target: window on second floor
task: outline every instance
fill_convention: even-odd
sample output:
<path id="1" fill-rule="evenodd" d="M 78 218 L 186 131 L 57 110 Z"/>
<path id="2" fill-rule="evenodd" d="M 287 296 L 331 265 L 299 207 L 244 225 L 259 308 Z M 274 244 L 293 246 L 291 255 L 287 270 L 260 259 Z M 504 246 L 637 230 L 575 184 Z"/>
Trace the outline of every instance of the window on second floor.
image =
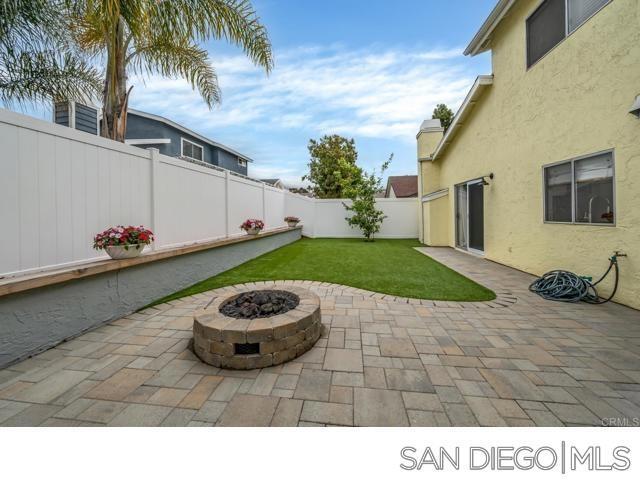
<path id="1" fill-rule="evenodd" d="M 544 0 L 540 6 L 536 9 L 526 21 L 527 37 L 527 67 L 531 67 L 535 63 L 554 47 L 584 23 L 611 0 Z"/>
<path id="2" fill-rule="evenodd" d="M 247 165 L 245 160 L 240 158 L 238 158 L 237 163 L 238 161 L 238 165 L 242 167 L 246 167 L 246 165 Z"/>
<path id="3" fill-rule="evenodd" d="M 182 153 L 181 151 L 182 156 L 196 160 L 203 161 L 203 147 L 187 140 L 182 137 Z"/>

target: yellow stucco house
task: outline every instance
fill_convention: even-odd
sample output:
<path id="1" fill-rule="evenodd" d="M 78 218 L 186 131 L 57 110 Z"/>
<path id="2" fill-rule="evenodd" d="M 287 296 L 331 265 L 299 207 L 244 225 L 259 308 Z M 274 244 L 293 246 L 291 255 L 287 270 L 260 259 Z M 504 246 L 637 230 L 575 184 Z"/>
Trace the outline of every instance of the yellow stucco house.
<path id="1" fill-rule="evenodd" d="M 493 75 L 479 76 L 445 134 L 438 120 L 425 120 L 417 134 L 421 241 L 429 246 L 451 246 L 536 275 L 559 268 L 597 277 L 608 267 L 608 258 L 616 249 L 629 255 L 620 259 L 620 284 L 615 301 L 640 309 L 640 75 L 640 0 L 500 0 L 464 52 L 470 56 L 491 50 Z M 608 278 L 600 292 L 606 295 L 613 282 Z"/>

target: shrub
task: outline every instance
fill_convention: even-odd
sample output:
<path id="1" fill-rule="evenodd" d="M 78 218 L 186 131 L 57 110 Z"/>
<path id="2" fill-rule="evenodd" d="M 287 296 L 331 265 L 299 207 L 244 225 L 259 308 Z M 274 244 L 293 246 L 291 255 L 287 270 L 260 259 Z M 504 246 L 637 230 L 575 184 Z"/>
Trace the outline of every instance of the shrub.
<path id="1" fill-rule="evenodd" d="M 379 231 L 383 221 L 386 217 L 382 211 L 376 209 L 375 196 L 376 192 L 380 190 L 382 185 L 382 177 L 376 175 L 375 169 L 373 172 L 364 174 L 361 183 L 355 188 L 351 190 L 349 197 L 353 200 L 352 205 L 343 204 L 346 210 L 355 213 L 350 217 L 345 218 L 349 225 L 361 229 L 366 241 L 372 241 L 375 234 Z M 381 175 L 388 167 L 393 157 L 392 153 L 389 158 L 381 167 Z"/>

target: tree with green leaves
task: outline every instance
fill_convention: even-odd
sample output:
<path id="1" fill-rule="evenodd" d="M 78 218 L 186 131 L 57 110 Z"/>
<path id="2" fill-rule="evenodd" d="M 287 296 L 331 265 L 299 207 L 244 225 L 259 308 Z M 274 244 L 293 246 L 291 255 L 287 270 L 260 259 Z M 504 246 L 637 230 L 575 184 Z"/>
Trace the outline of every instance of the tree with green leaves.
<path id="1" fill-rule="evenodd" d="M 0 102 L 6 105 L 21 105 L 25 103 L 42 101 L 49 102 L 60 98 L 87 102 L 99 94 L 102 83 L 100 74 L 76 48 L 70 33 L 69 19 L 65 12 L 65 2 L 53 0 L 0 0 Z"/>
<path id="2" fill-rule="evenodd" d="M 454 115 L 453 111 L 445 104 L 438 104 L 434 110 L 432 116 L 433 119 L 440 119 L 442 126 L 446 132 L 453 121 Z"/>
<path id="3" fill-rule="evenodd" d="M 357 186 L 362 179 L 362 169 L 356 165 L 358 155 L 355 145 L 355 141 L 338 135 L 326 135 L 318 140 L 310 139 L 308 146 L 310 156 L 309 173 L 302 177 L 302 181 L 309 181 L 312 185 L 312 191 L 315 197 L 323 199 L 345 198 L 347 191 Z"/>
<path id="4" fill-rule="evenodd" d="M 376 208 L 375 196 L 377 192 L 381 190 L 382 184 L 382 175 L 393 159 L 393 154 L 391 154 L 388 160 L 382 165 L 379 177 L 375 171 L 368 173 L 364 173 L 362 180 L 356 187 L 349 190 L 349 196 L 352 200 L 351 204 L 342 203 L 347 211 L 353 212 L 353 215 L 345 218 L 350 226 L 359 228 L 362 232 L 366 241 L 374 241 L 374 235 L 378 233 L 385 218 L 384 212 Z"/>
<path id="5" fill-rule="evenodd" d="M 124 141 L 126 130 L 126 117 L 131 89 L 127 82 L 129 74 L 147 76 L 158 74 L 165 77 L 186 79 L 210 108 L 221 100 L 216 74 L 203 43 L 211 39 L 223 39 L 239 46 L 252 61 L 269 73 L 273 66 L 272 50 L 266 29 L 260 21 L 249 0 L 68 0 L 74 22 L 74 32 L 77 43 L 85 51 L 103 61 L 105 66 L 104 88 L 102 98 L 103 115 L 101 135 L 119 141 Z"/>

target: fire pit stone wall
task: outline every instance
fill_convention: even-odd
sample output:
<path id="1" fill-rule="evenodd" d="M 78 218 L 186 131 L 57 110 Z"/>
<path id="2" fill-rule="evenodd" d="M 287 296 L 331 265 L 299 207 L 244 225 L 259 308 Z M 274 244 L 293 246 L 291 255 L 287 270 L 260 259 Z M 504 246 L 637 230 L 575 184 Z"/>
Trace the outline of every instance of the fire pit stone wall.
<path id="1" fill-rule="evenodd" d="M 264 318 L 246 319 L 229 317 L 220 312 L 220 307 L 244 292 L 252 290 L 268 290 L 268 287 L 249 289 L 226 296 L 219 297 L 204 309 L 197 311 L 194 317 L 194 350 L 197 356 L 206 363 L 217 367 L 235 369 L 247 369 L 262 368 L 283 363 L 301 355 L 312 347 L 321 335 L 320 298 L 311 291 L 298 287 L 278 288 L 298 295 L 300 301 L 297 307 L 282 314 Z"/>

